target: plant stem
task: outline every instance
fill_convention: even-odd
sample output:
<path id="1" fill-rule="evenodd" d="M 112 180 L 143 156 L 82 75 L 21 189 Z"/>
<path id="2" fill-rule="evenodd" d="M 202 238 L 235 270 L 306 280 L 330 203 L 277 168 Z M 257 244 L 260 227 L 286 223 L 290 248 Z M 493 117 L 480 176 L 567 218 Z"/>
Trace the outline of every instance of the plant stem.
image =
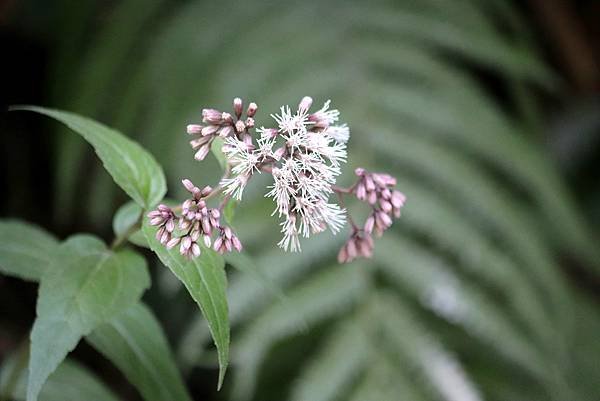
<path id="1" fill-rule="evenodd" d="M 352 192 L 352 187 L 348 188 L 343 188 L 335 186 L 332 186 L 332 188 L 336 194 L 338 198 L 341 207 L 347 210 L 343 197 L 343 194 L 348 194 Z M 352 217 L 348 212 L 347 215 L 348 221 L 352 227 L 354 231 L 359 231 L 359 227 L 356 224 Z"/>
<path id="2" fill-rule="evenodd" d="M 125 243 L 132 234 L 141 228 L 141 224 L 143 216 L 143 211 L 142 213 L 135 223 L 128 228 L 125 232 L 115 238 L 111 244 L 110 249 L 114 250 L 121 246 L 124 242 Z"/>

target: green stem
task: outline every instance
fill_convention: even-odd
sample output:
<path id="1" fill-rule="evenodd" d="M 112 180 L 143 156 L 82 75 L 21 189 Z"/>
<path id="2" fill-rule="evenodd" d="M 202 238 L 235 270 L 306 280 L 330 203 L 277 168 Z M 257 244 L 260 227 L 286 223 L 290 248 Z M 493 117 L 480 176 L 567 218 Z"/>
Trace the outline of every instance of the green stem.
<path id="1" fill-rule="evenodd" d="M 115 238 L 111 244 L 110 249 L 114 250 L 121 246 L 121 245 L 127 241 L 130 236 L 141 228 L 141 224 L 144 213 L 142 213 L 135 223 L 128 228 L 125 232 Z"/>

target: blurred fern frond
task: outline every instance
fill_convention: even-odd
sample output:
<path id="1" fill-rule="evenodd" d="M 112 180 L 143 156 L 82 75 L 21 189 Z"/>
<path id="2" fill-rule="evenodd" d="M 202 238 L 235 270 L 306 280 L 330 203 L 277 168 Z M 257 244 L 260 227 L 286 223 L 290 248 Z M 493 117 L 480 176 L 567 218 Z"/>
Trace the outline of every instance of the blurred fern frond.
<path id="1" fill-rule="evenodd" d="M 294 104 L 305 94 L 324 101 L 330 97 L 352 130 L 347 180 L 358 165 L 395 174 L 408 199 L 404 214 L 388 237 L 376 242 L 375 260 L 336 268 L 334 258 L 343 238 L 323 236 L 307 243 L 301 255 L 283 255 L 274 245 L 279 232 L 259 189 L 251 190 L 236 214 L 236 226 L 265 277 L 285 290 L 286 299 L 280 302 L 253 277 L 231 273 L 229 296 L 233 329 L 233 377 L 225 387 L 233 400 L 333 401 L 338 400 L 596 400 L 599 351 L 588 331 L 600 322 L 589 301 L 576 297 L 559 266 L 557 254 L 570 253 L 595 275 L 600 267 L 595 235 L 584 222 L 562 178 L 524 116 L 522 97 L 556 93 L 562 84 L 541 57 L 526 23 L 512 3 L 498 0 L 354 1 L 289 1 L 284 4 L 261 1 L 180 2 L 127 0 L 112 10 L 85 53 L 75 77 L 55 76 L 64 89 L 56 93 L 55 103 L 95 117 L 128 133 L 150 149 L 164 166 L 174 191 L 181 176 L 208 183 L 218 177 L 217 166 L 201 169 L 195 164 L 183 133 L 186 123 L 198 120 L 202 106 L 225 107 L 235 95 L 256 101 L 262 110 L 276 110 L 282 104 Z M 61 139 L 57 175 L 62 196 L 80 193 L 84 185 L 92 205 L 86 218 L 102 226 L 122 199 L 99 170 L 93 173 L 99 179 L 77 182 L 77 168 L 82 162 L 80 143 L 70 135 Z M 188 368 L 201 361 L 210 337 L 200 316 L 181 330 L 180 359 Z M 74 197 L 59 200 L 62 208 L 77 204 Z M 270 124 L 266 112 L 258 124 Z"/>

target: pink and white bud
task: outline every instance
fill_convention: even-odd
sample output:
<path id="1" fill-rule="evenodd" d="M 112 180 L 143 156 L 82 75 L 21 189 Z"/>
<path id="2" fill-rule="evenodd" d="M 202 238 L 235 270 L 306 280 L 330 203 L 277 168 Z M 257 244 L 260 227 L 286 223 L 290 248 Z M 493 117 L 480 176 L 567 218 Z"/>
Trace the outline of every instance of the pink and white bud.
<path id="1" fill-rule="evenodd" d="M 203 122 L 211 124 L 220 124 L 222 121 L 222 113 L 219 111 L 215 109 L 204 109 L 202 110 Z"/>
<path id="2" fill-rule="evenodd" d="M 204 160 L 210 151 L 210 147 L 209 144 L 204 144 L 206 145 L 201 146 L 199 150 L 195 153 L 194 158 L 199 161 L 200 161 Z"/>
<path id="3" fill-rule="evenodd" d="M 193 243 L 191 247 L 191 253 L 193 257 L 199 257 L 201 254 L 201 250 L 198 244 L 197 243 Z"/>
<path id="4" fill-rule="evenodd" d="M 194 184 L 188 179 L 184 179 L 181 181 L 183 185 L 188 192 L 193 193 L 195 188 L 196 188 Z"/>
<path id="5" fill-rule="evenodd" d="M 167 249 L 171 249 L 178 245 L 179 244 L 181 239 L 178 237 L 174 238 L 171 239 L 171 240 L 167 242 L 166 247 Z"/>
<path id="6" fill-rule="evenodd" d="M 226 125 L 221 128 L 218 133 L 219 135 L 220 136 L 224 138 L 230 136 L 234 131 L 234 130 L 233 126 L 229 125 Z"/>
<path id="7" fill-rule="evenodd" d="M 253 128 L 255 124 L 255 123 L 254 119 L 250 117 L 248 117 L 245 122 L 246 127 L 249 128 Z"/>
<path id="8" fill-rule="evenodd" d="M 205 186 L 201 191 L 201 196 L 204 197 L 208 196 L 212 191 L 212 187 L 208 186 Z M 202 207 L 203 207 L 206 205 L 204 204 Z"/>
<path id="9" fill-rule="evenodd" d="M 244 132 L 244 131 L 246 128 L 244 121 L 238 120 L 235 125 L 236 131 L 239 133 Z"/>
<path id="10" fill-rule="evenodd" d="M 257 104 L 253 102 L 252 101 L 249 105 L 246 113 L 249 118 L 254 117 L 258 108 Z"/>
<path id="11" fill-rule="evenodd" d="M 219 129 L 221 127 L 218 125 L 208 125 L 204 127 L 203 127 L 201 131 L 202 136 L 207 136 L 215 134 Z"/>
<path id="12" fill-rule="evenodd" d="M 191 135 L 196 134 L 200 134 L 203 127 L 203 126 L 196 124 L 190 124 L 188 125 L 187 126 L 187 133 Z"/>
<path id="13" fill-rule="evenodd" d="M 368 217 L 365 223 L 364 228 L 365 233 L 370 234 L 374 231 L 373 230 L 375 222 L 375 217 L 372 215 Z"/>
<path id="14" fill-rule="evenodd" d="M 303 114 L 309 110 L 313 102 L 313 100 L 310 96 L 306 96 L 301 99 L 301 100 L 298 106 L 298 111 L 302 114 Z"/>
<path id="15" fill-rule="evenodd" d="M 233 123 L 233 118 L 231 114 L 226 112 L 223 112 L 221 118 L 224 123 Z"/>
<path id="16" fill-rule="evenodd" d="M 243 102 L 241 98 L 237 97 L 233 99 L 233 106 L 235 114 L 238 119 L 240 118 L 243 110 Z"/>
<path id="17" fill-rule="evenodd" d="M 235 249 L 239 252 L 241 252 L 243 247 L 241 242 L 237 236 L 233 236 L 231 240 Z"/>

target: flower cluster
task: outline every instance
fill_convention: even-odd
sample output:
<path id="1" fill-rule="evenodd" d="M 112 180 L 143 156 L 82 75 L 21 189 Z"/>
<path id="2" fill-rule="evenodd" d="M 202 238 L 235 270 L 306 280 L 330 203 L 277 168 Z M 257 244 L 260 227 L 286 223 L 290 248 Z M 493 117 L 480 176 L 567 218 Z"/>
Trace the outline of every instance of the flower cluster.
<path id="1" fill-rule="evenodd" d="M 392 219 L 400 217 L 401 209 L 404 205 L 406 198 L 404 194 L 392 188 L 396 185 L 396 179 L 388 174 L 380 173 L 370 173 L 360 167 L 354 171 L 358 178 L 357 182 L 348 192 L 355 195 L 357 199 L 370 205 L 372 210 L 362 229 L 353 223 L 353 231 L 350 237 L 338 254 L 338 262 L 343 263 L 349 262 L 358 257 L 368 258 L 372 256 L 373 246 L 372 232 L 379 236 L 392 225 Z"/>
<path id="2" fill-rule="evenodd" d="M 359 228 L 348 216 L 352 229 L 351 236 L 339 253 L 339 262 L 348 262 L 359 256 L 371 257 L 373 248 L 372 232 L 380 235 L 391 225 L 393 216 L 398 218 L 406 197 L 394 188 L 396 180 L 387 174 L 370 173 L 362 169 L 355 170 L 359 180 L 350 188 L 339 188 L 335 184 L 347 157 L 346 144 L 351 134 L 347 125 L 338 123 L 340 111 L 330 108 L 329 100 L 318 110 L 311 112 L 312 99 L 305 96 L 294 110 L 287 106 L 281 106 L 279 114 L 271 114 L 277 126 L 255 128 L 254 118 L 258 108 L 255 103 L 250 103 L 245 112 L 241 98 L 234 99 L 232 113 L 207 108 L 202 111 L 202 124 L 188 124 L 187 131 L 193 138 L 190 143 L 198 160 L 202 160 L 207 156 L 216 137 L 223 138 L 222 151 L 227 161 L 226 172 L 215 189 L 208 187 L 201 190 L 187 180 L 182 181 L 192 196 L 179 207 L 180 214 L 163 204 L 149 214 L 151 224 L 158 226 L 157 239 L 169 248 L 179 245 L 180 252 L 189 258 L 201 254 L 200 237 L 207 248 L 211 246 L 213 232 L 218 233 L 212 247 L 221 253 L 241 249 L 242 245 L 230 228 L 220 224 L 220 212 L 230 199 L 242 200 L 245 187 L 254 174 L 263 172 L 272 175 L 273 182 L 265 196 L 273 199 L 275 206 L 273 214 L 278 216 L 283 237 L 278 245 L 286 250 L 300 251 L 300 236 L 305 237 L 330 229 L 334 233 L 339 232 L 346 222 L 346 210 L 329 199 L 335 193 L 343 206 L 343 196 L 351 195 L 373 208 L 363 227 Z M 224 198 L 218 208 L 208 208 L 206 201 L 221 192 Z"/>
<path id="3" fill-rule="evenodd" d="M 192 196 L 175 209 L 181 212 L 178 216 L 174 209 L 162 204 L 155 210 L 149 213 L 150 224 L 159 227 L 155 238 L 169 249 L 179 245 L 179 250 L 182 255 L 188 258 L 200 256 L 201 252 L 199 242 L 200 238 L 206 247 L 211 247 L 213 232 L 218 232 L 213 248 L 220 253 L 234 250 L 241 251 L 242 244 L 229 227 L 220 224 L 220 209 L 207 207 L 206 199 L 213 194 L 213 189 L 207 185 L 202 190 L 187 179 L 182 180 L 184 186 Z"/>

